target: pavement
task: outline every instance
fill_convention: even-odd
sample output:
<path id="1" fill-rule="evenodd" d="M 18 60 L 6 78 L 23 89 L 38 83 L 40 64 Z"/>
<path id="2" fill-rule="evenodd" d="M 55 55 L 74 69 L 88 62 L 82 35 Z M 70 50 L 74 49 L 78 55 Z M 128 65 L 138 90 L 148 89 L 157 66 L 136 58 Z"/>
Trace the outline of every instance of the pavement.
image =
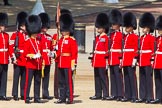
<path id="1" fill-rule="evenodd" d="M 76 22 L 84 23 L 88 26 L 86 26 L 85 43 L 85 53 L 79 53 L 78 61 L 77 72 L 75 79 L 75 91 L 74 96 L 75 94 L 74 103 L 76 104 L 68 105 L 63 104 L 59 105 L 52 103 L 57 100 L 55 99 L 51 100 L 47 103 L 43 104 L 37 104 L 33 103 L 30 105 L 25 104 L 24 101 L 16 101 L 12 100 L 9 102 L 4 101 L 0 101 L 0 108 L 9 108 L 13 107 L 20 108 L 46 108 L 54 108 L 52 107 L 58 108 L 56 107 L 63 108 L 69 108 L 73 107 L 78 108 L 100 108 L 98 107 L 105 108 L 158 108 L 162 106 L 160 105 L 140 104 L 135 104 L 128 102 L 125 103 L 113 101 L 103 101 L 99 100 L 97 101 L 93 101 L 89 100 L 89 97 L 94 95 L 94 87 L 93 68 L 91 67 L 91 63 L 88 59 L 89 54 L 92 50 L 94 33 L 94 23 L 93 25 L 96 15 L 100 12 L 107 12 L 112 8 L 118 8 L 123 12 L 131 11 L 135 13 L 138 19 L 142 13 L 145 12 L 152 12 L 155 16 L 156 18 L 162 11 L 162 2 L 158 1 L 154 2 L 150 1 L 130 0 L 120 0 L 120 3 L 116 4 L 107 4 L 100 0 L 59 0 L 61 5 L 61 7 L 70 9 L 73 12 L 74 18 Z M 35 2 L 35 0 L 12 0 L 9 2 L 11 2 L 13 6 L 8 7 L 2 6 L 1 10 L 8 13 L 9 15 L 9 24 L 10 26 L 8 28 L 9 34 L 12 34 L 15 25 L 14 25 L 16 15 L 18 11 L 24 10 L 30 13 Z M 46 12 L 50 14 L 52 21 L 53 19 L 55 14 L 57 1 L 49 0 L 42 0 L 42 2 L 45 8 Z M 9 64 L 8 81 L 7 96 L 11 96 L 13 79 L 13 71 L 12 64 Z M 54 63 L 53 63 L 51 68 L 51 72 L 49 88 L 49 92 L 51 96 L 53 96 L 54 72 Z M 54 26 L 53 26 L 49 29 L 48 33 L 52 35 L 52 34 L 56 33 L 56 30 Z M 33 86 L 32 86 L 30 95 L 33 96 Z M 139 78 L 138 75 L 138 70 L 137 73 L 137 79 Z M 138 5 L 135 3 L 139 3 Z"/>

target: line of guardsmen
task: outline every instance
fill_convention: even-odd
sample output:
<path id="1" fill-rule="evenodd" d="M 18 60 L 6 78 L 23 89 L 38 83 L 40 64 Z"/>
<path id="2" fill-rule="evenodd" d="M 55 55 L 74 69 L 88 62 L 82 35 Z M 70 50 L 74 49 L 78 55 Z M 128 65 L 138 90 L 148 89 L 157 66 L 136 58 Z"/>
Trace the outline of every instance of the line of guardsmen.
<path id="1" fill-rule="evenodd" d="M 63 103 L 69 104 L 73 103 L 73 81 L 72 79 L 73 71 L 77 62 L 78 50 L 76 41 L 73 37 L 74 27 L 74 21 L 72 15 L 70 11 L 66 9 L 61 9 L 61 15 L 59 18 L 60 21 L 56 24 L 58 30 L 61 34 L 61 37 L 58 36 L 58 34 L 50 35 L 46 33 L 50 27 L 50 18 L 48 14 L 44 12 L 37 15 L 29 15 L 23 11 L 17 14 L 16 24 L 18 29 L 10 36 L 5 32 L 5 28 L 8 23 L 8 15 L 5 13 L 0 13 L 0 100 L 8 101 L 12 99 L 6 96 L 7 81 L 7 77 L 9 60 L 11 57 L 11 62 L 13 65 L 14 72 L 13 73 L 13 82 L 12 95 L 14 100 L 17 101 L 20 99 L 23 100 L 28 104 L 31 103 L 32 98 L 28 95 L 30 94 L 31 83 L 34 76 L 34 103 L 42 103 L 47 102 L 43 99 L 50 100 L 54 98 L 49 95 L 48 86 L 49 88 L 50 69 L 52 60 L 54 59 L 56 63 L 55 66 L 55 81 L 54 88 L 55 86 L 54 94 L 55 98 L 59 100 L 54 103 L 58 104 Z M 40 97 L 40 91 L 41 81 L 42 83 L 42 100 Z M 20 81 L 20 98 L 19 98 L 18 93 L 19 79 Z"/>
<path id="2" fill-rule="evenodd" d="M 162 103 L 162 65 L 160 61 L 162 58 L 162 16 L 159 16 L 156 21 L 154 17 L 150 12 L 143 13 L 139 20 L 139 26 L 142 30 L 142 35 L 138 35 L 134 33 L 137 28 L 136 16 L 131 12 L 124 13 L 124 15 L 117 9 L 112 9 L 109 14 L 103 13 L 98 14 L 96 19 L 95 26 L 97 30 L 98 35 L 94 37 L 93 50 L 89 59 L 91 59 L 92 65 L 94 68 L 95 94 L 88 99 L 95 100 L 114 100 L 124 102 L 128 101 L 134 103 L 144 103 L 148 104 L 149 103 L 153 104 L 158 103 Z M 136 68 L 137 64 L 139 67 L 139 98 L 138 95 L 138 91 L 136 73 Z M 153 93 L 153 71 L 155 78 L 155 100 Z M 110 74 L 110 96 L 109 93 L 109 82 L 107 73 L 109 67 Z M 156 29 L 160 35 L 156 37 Z M 123 28 L 125 28 L 125 35 L 123 32 Z M 152 34 L 155 29 L 155 36 Z"/>
<path id="3" fill-rule="evenodd" d="M 160 60 L 162 57 L 162 20 L 162 16 L 159 16 L 156 21 L 154 17 L 149 11 L 140 16 L 139 25 L 142 29 L 143 34 L 139 36 L 133 32 L 137 29 L 137 23 L 135 15 L 131 12 L 127 12 L 122 16 L 121 12 L 117 9 L 112 9 L 109 14 L 103 13 L 98 14 L 96 19 L 95 26 L 97 29 L 98 34 L 95 38 L 94 43 L 94 47 L 91 58 L 94 69 L 95 89 L 95 95 L 89 98 L 92 100 L 96 100 L 100 99 L 105 100 L 115 100 L 124 102 L 129 101 L 139 103 L 143 102 L 148 103 L 162 103 L 162 66 Z M 15 101 L 19 100 L 18 92 L 19 77 L 20 79 L 20 93 L 21 99 L 25 101 L 25 103 L 31 103 L 31 97 L 29 96 L 30 92 L 31 82 L 34 76 L 34 103 L 45 103 L 40 97 L 40 91 L 41 79 L 42 81 L 42 98 L 50 100 L 53 98 L 49 94 L 48 88 L 49 82 L 51 62 L 52 58 L 55 58 L 55 71 L 54 96 L 58 99 L 57 104 L 64 103 L 70 104 L 73 103 L 73 82 L 72 77 L 73 71 L 77 62 L 77 52 L 78 52 L 76 40 L 72 37 L 74 30 L 74 23 L 71 12 L 65 9 L 61 10 L 60 22 L 55 24 L 59 32 L 61 32 L 61 38 L 58 34 L 50 35 L 46 33 L 50 27 L 50 19 L 47 13 L 41 13 L 38 15 L 29 15 L 25 12 L 18 13 L 16 22 L 17 28 L 16 32 L 13 33 L 11 37 L 5 32 L 5 28 L 8 22 L 8 17 L 6 13 L 0 13 L 0 89 L 0 100 L 10 100 L 10 98 L 6 97 L 7 78 L 9 59 L 10 57 L 13 64 L 14 71 L 13 80 L 12 96 Z M 136 73 L 136 66 L 139 65 L 139 99 L 138 96 Z M 154 69 L 155 83 L 155 91 L 156 97 L 154 100 L 153 91 L 153 71 Z M 108 64 L 110 69 L 110 96 L 109 93 Z M 157 37 L 152 35 L 154 29 L 158 30 L 159 36 Z M 125 27 L 126 34 L 124 34 L 122 26 Z M 124 80 L 122 79 L 124 74 Z M 122 28 L 122 31 L 119 29 Z"/>

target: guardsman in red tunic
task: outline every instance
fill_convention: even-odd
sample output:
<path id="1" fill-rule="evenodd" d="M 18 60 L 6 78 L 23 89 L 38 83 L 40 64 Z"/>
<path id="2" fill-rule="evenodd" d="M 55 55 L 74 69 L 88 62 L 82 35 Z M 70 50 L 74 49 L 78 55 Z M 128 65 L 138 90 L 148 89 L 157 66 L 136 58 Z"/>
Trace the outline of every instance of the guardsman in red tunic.
<path id="1" fill-rule="evenodd" d="M 58 101 L 56 103 L 58 104 L 62 103 L 71 104 L 73 103 L 73 88 L 72 73 L 72 69 L 74 68 L 76 57 L 76 55 L 78 52 L 76 41 L 74 38 L 70 36 L 71 32 L 72 34 L 74 30 L 74 22 L 71 15 L 69 14 L 64 14 L 60 16 L 60 31 L 62 35 L 61 39 L 58 42 L 58 50 L 56 54 L 56 58 L 58 58 L 59 77 L 59 85 L 60 95 Z"/>
<path id="2" fill-rule="evenodd" d="M 46 13 L 40 13 L 39 15 L 41 19 L 42 23 L 42 26 L 41 33 L 37 35 L 38 41 L 39 39 L 42 47 L 42 54 L 44 69 L 44 75 L 42 81 L 42 98 L 44 99 L 48 99 L 50 100 L 54 98 L 50 96 L 49 95 L 49 90 L 48 92 L 49 84 L 50 73 L 51 61 L 52 53 L 51 53 L 53 49 L 52 44 L 52 36 L 48 34 L 47 35 L 47 31 L 50 27 L 50 18 L 48 14 Z"/>
<path id="3" fill-rule="evenodd" d="M 96 19 L 95 26 L 97 28 L 97 32 L 100 34 L 96 36 L 95 41 L 95 48 L 93 53 L 92 62 L 92 66 L 94 67 L 94 71 L 95 87 L 95 95 L 89 98 L 92 100 L 96 100 L 99 99 L 106 100 L 106 98 L 107 98 L 109 94 L 108 79 L 106 68 L 107 64 L 106 63 L 106 58 L 108 55 L 108 39 L 109 41 L 107 34 L 107 33 L 109 29 L 109 20 L 107 14 L 103 13 L 102 13 L 98 14 L 98 15 Z"/>
<path id="4" fill-rule="evenodd" d="M 122 46 L 122 37 L 123 37 L 121 32 L 120 31 L 120 27 L 122 23 L 122 15 L 120 11 L 116 9 L 114 9 L 110 11 L 109 16 L 109 21 L 110 19 L 111 28 L 115 31 L 111 33 L 110 34 L 111 46 L 109 56 L 110 73 L 111 89 L 111 96 L 106 100 L 115 100 L 120 101 L 123 97 L 124 96 L 123 81 L 121 68 L 119 67 L 121 54 Z"/>
<path id="5" fill-rule="evenodd" d="M 31 104 L 29 96 L 30 92 L 31 83 L 34 76 L 34 103 L 43 103 L 42 99 L 41 101 L 40 98 L 40 90 L 41 78 L 42 60 L 42 56 L 41 58 L 42 51 L 40 41 L 36 40 L 38 33 L 40 33 L 41 29 L 41 20 L 39 16 L 35 15 L 30 15 L 27 19 L 25 24 L 27 32 L 30 38 L 25 42 L 25 46 L 24 55 L 26 58 L 26 79 L 25 84 L 24 97 L 25 103 L 29 104 L 30 102 Z"/>
<path id="6" fill-rule="evenodd" d="M 57 100 L 59 96 L 58 83 L 58 70 L 59 72 L 58 67 L 58 59 L 53 60 L 55 61 L 55 65 L 54 76 L 54 96 Z M 53 39 L 52 42 L 54 51 L 57 51 L 58 49 L 58 41 L 60 37 L 59 38 L 60 32 L 59 34 L 60 30 L 59 32 L 60 26 L 59 22 L 56 22 L 57 16 L 56 14 L 55 19 L 55 23 L 58 30 L 57 32 L 59 33 L 53 35 Z M 70 14 L 71 16 L 71 12 L 67 9 L 61 9 L 60 13 L 62 14 L 60 15 L 66 14 Z"/>
<path id="7" fill-rule="evenodd" d="M 7 97 L 6 97 L 7 81 L 8 66 L 9 62 L 9 33 L 8 35 L 5 31 L 5 27 L 7 26 L 8 22 L 8 15 L 5 13 L 0 13 L 0 100 L 7 100 L 5 101 L 11 100 Z"/>
<path id="8" fill-rule="evenodd" d="M 139 63 L 139 95 L 140 99 L 135 102 L 139 102 L 138 103 L 144 102 L 148 104 L 149 103 L 153 100 L 153 83 L 152 74 L 151 59 L 154 52 L 154 43 L 155 39 L 153 35 L 151 34 L 154 30 L 155 22 L 154 16 L 151 13 L 147 12 L 141 16 L 141 17 L 139 21 L 139 25 L 142 29 L 143 34 L 140 39 L 140 46 Z"/>
<path id="9" fill-rule="evenodd" d="M 25 26 L 25 22 L 26 18 L 28 15 L 26 12 L 22 11 L 23 12 L 18 13 L 17 18 L 17 22 L 16 20 L 17 26 L 17 31 L 13 33 L 11 37 L 10 38 L 10 46 L 9 44 L 10 51 L 10 56 L 12 60 L 13 65 L 14 64 L 13 68 L 14 67 L 13 84 L 12 91 L 12 95 L 15 101 L 19 100 L 18 95 L 18 91 L 19 77 L 21 77 L 20 82 L 20 93 L 21 99 L 24 99 L 24 90 L 25 80 L 25 76 L 26 66 L 25 68 L 26 62 L 26 58 L 23 56 L 24 50 L 25 41 L 27 40 L 26 30 Z"/>
<path id="10" fill-rule="evenodd" d="M 156 20 L 155 27 L 158 31 L 159 35 L 160 36 L 156 37 L 156 43 L 155 41 L 156 45 L 155 43 L 156 46 L 154 58 L 153 69 L 154 69 L 155 89 L 155 93 L 156 99 L 153 101 L 150 102 L 154 104 L 161 103 L 162 103 L 162 62 L 161 64 L 162 56 L 162 15 L 160 15 Z"/>
<path id="11" fill-rule="evenodd" d="M 121 65 L 123 69 L 124 75 L 125 92 L 125 97 L 120 101 L 124 102 L 128 101 L 135 102 L 138 97 L 137 83 L 136 76 L 136 68 L 137 67 L 133 66 L 133 59 L 135 59 L 137 55 L 138 45 L 138 37 L 134 32 L 135 29 L 136 31 L 137 25 L 136 17 L 132 12 L 128 12 L 124 14 L 123 19 L 123 26 L 125 27 L 125 31 L 128 33 L 124 36 L 124 47 L 123 52 Z"/>

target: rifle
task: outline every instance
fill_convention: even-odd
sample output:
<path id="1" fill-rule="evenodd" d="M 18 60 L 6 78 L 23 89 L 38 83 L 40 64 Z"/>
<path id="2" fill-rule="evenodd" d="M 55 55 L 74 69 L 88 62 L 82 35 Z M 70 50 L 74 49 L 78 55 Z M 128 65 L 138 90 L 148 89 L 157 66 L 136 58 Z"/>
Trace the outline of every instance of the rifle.
<path id="1" fill-rule="evenodd" d="M 20 56 L 19 50 L 20 51 L 18 47 L 19 43 L 19 40 L 18 31 L 16 31 L 16 36 L 14 49 L 14 53 L 16 57 L 17 58 L 21 57 Z"/>
<path id="2" fill-rule="evenodd" d="M 93 45 L 92 52 L 91 52 L 89 57 L 87 58 L 91 60 L 92 60 L 92 54 L 94 53 L 95 49 L 95 44 L 96 32 L 96 28 L 94 26 L 94 32 Z"/>

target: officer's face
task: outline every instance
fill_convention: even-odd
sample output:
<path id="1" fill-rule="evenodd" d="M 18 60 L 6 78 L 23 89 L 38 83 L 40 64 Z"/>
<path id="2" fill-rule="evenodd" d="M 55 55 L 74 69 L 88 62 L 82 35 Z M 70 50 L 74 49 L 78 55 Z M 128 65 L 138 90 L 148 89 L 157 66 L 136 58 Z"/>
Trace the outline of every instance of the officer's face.
<path id="1" fill-rule="evenodd" d="M 113 31 L 114 30 L 119 30 L 120 29 L 120 25 L 114 24 L 112 26 Z"/>
<path id="2" fill-rule="evenodd" d="M 133 32 L 133 27 L 126 27 L 125 30 L 127 33 Z"/>
<path id="3" fill-rule="evenodd" d="M 64 36 L 69 36 L 70 34 L 70 32 L 62 32 L 60 33 Z"/>
<path id="4" fill-rule="evenodd" d="M 45 33 L 49 30 L 46 28 L 42 28 L 41 31 Z"/>
<path id="5" fill-rule="evenodd" d="M 101 34 L 101 33 L 105 32 L 105 29 L 101 28 L 97 28 L 97 32 Z"/>
<path id="6" fill-rule="evenodd" d="M 162 30 L 158 30 L 159 35 L 162 35 Z"/>
<path id="7" fill-rule="evenodd" d="M 5 30 L 5 26 L 1 26 L 0 24 L 0 32 L 6 31 Z"/>
<path id="8" fill-rule="evenodd" d="M 145 35 L 146 34 L 150 32 L 150 28 L 146 27 L 144 27 L 143 29 L 142 27 L 142 31 Z"/>
<path id="9" fill-rule="evenodd" d="M 20 29 L 23 31 L 26 31 L 26 27 L 27 26 L 23 25 L 21 27 L 20 25 Z"/>

